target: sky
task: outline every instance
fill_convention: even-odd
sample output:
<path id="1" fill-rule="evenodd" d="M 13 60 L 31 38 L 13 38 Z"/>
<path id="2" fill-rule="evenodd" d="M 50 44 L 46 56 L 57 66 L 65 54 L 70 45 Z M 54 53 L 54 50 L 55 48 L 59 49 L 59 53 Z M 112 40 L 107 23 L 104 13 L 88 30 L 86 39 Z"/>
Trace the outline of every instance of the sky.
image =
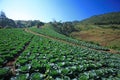
<path id="1" fill-rule="evenodd" d="M 79 21 L 92 16 L 111 12 L 116 12 L 120 11 L 120 0 L 0 0 L 0 10 L 4 11 L 5 12 L 7 17 L 10 18 L 14 20 L 39 20 L 45 22 L 49 22 L 54 20 L 59 21 L 70 21 L 79 20 Z"/>

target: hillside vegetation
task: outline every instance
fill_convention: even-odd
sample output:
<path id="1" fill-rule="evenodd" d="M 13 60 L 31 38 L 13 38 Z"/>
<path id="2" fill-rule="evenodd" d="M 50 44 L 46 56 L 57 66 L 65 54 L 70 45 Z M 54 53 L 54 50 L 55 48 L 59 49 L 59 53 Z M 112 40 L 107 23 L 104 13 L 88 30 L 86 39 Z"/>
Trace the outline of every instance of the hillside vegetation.
<path id="1" fill-rule="evenodd" d="M 100 15 L 93 16 L 80 22 L 80 23 L 85 24 L 90 24 L 103 25 L 117 24 L 120 24 L 120 12 L 111 12 L 113 13 L 108 13 Z"/>
<path id="2" fill-rule="evenodd" d="M 70 35 L 73 37 L 80 40 L 90 41 L 91 42 L 92 40 L 93 43 L 97 43 L 103 46 L 104 46 L 114 49 L 120 50 L 120 30 L 105 29 L 100 28 L 96 28 L 94 29 L 86 30 L 78 32 L 74 32 Z"/>
<path id="3" fill-rule="evenodd" d="M 92 79 L 95 80 L 114 79 L 112 80 L 120 79 L 120 59 L 119 61 L 120 54 L 114 54 L 106 51 L 106 48 L 92 44 L 87 43 L 82 41 L 75 40 L 58 33 L 57 32 L 53 30 L 52 25 L 48 24 L 44 27 L 39 29 L 35 28 L 27 29 L 30 30 L 25 32 L 23 29 L 1 29 L 0 32 L 0 37 L 1 35 L 0 42 L 0 52 L 0 79 L 3 80 L 5 79 L 10 80 L 35 80 L 33 79 L 42 80 L 88 80 Z M 81 45 L 80 46 L 68 44 L 57 39 L 62 39 L 64 41 L 68 40 L 69 43 L 75 43 L 79 45 Z M 41 36 L 42 35 L 51 36 L 51 37 L 56 38 L 56 39 L 53 39 L 49 37 Z M 51 33 L 57 33 L 57 35 L 53 34 Z M 82 46 L 86 46 L 87 47 L 82 47 Z M 38 34 L 42 34 L 40 35 L 36 35 Z M 46 31 L 46 33 L 43 32 Z"/>
<path id="4" fill-rule="evenodd" d="M 39 21 L 20 21 L 15 21 L 15 23 L 21 28 L 13 28 L 9 29 L 3 28 L 0 29 L 0 80 L 120 80 L 120 52 L 117 51 L 109 48 L 119 49 L 120 34 L 120 30 L 108 27 L 100 27 L 104 25 L 88 24 L 84 24 L 80 22 L 58 22 L 42 23 Z M 100 45 L 96 42 L 89 42 L 92 41 L 96 41 L 107 42 L 114 44 L 116 46 L 108 48 Z M 109 26 L 111 25 L 106 24 L 103 26 Z M 34 25 L 30 23 L 34 22 Z M 116 24 L 114 25 L 116 25 L 120 25 Z M 109 44 L 107 43 L 107 44 L 105 46 Z M 33 27 L 30 26 L 35 26 Z M 76 39 L 73 38 L 78 38 Z"/>
<path id="5" fill-rule="evenodd" d="M 119 37 L 120 33 L 120 12 L 112 12 L 114 13 L 110 13 L 94 16 L 93 16 L 89 18 L 79 22 L 75 23 L 75 25 L 74 26 L 77 31 L 72 32 L 70 35 L 74 38 L 81 40 L 89 41 L 90 42 L 97 43 L 103 46 L 106 46 L 110 48 L 120 50 L 120 45 L 119 43 L 120 39 L 120 35 Z"/>

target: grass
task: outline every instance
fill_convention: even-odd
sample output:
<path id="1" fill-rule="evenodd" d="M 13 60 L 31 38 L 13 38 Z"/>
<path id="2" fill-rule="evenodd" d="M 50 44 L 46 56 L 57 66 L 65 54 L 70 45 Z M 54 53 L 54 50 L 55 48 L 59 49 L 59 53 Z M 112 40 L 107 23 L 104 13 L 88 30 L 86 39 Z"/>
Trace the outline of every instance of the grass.
<path id="1" fill-rule="evenodd" d="M 80 40 L 91 41 L 96 42 L 94 43 L 99 43 L 100 45 L 108 47 L 114 49 L 120 50 L 120 37 L 119 33 L 120 35 L 120 30 L 114 30 L 109 28 L 109 29 L 98 28 L 94 28 L 94 29 L 85 30 L 78 32 L 74 32 L 70 35 L 73 37 Z"/>

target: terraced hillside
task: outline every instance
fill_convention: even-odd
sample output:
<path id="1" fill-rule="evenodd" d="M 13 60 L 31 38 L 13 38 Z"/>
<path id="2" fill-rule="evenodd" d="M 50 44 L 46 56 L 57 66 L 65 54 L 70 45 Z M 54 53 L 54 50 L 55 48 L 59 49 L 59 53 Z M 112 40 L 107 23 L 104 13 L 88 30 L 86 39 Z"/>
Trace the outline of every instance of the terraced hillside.
<path id="1" fill-rule="evenodd" d="M 50 25 L 47 25 L 43 28 L 39 29 L 35 28 L 27 29 L 1 29 L 0 32 L 0 60 L 0 79 L 3 80 L 104 80 L 108 79 L 119 80 L 120 78 L 120 54 L 116 54 L 110 53 L 109 49 L 108 49 L 104 47 L 84 42 L 85 41 L 79 41 L 65 36 L 54 31 Z"/>

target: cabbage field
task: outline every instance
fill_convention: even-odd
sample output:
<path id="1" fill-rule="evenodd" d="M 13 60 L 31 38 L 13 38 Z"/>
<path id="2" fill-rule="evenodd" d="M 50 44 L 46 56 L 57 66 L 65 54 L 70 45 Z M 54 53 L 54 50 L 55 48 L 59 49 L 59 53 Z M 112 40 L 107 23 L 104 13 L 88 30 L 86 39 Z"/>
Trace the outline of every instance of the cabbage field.
<path id="1" fill-rule="evenodd" d="M 50 36 L 56 39 L 52 39 L 45 37 L 33 34 L 29 32 L 27 32 L 23 29 L 0 29 L 0 80 L 120 80 L 120 54 L 115 54 L 108 52 L 109 49 L 99 46 L 92 44 L 87 43 L 70 38 L 56 32 L 58 36 L 55 36 L 54 31 L 50 32 L 50 34 L 48 29 L 44 34 L 44 30 L 39 30 L 32 28 L 29 30 L 48 36 Z M 57 39 L 65 40 L 66 41 L 70 43 L 74 43 L 79 45 L 81 46 L 69 45 L 71 44 L 64 43 L 58 40 Z M 81 47 L 84 46 L 86 47 Z"/>
<path id="2" fill-rule="evenodd" d="M 58 39 L 62 40 L 75 44 L 79 45 L 90 48 L 99 50 L 108 51 L 109 51 L 109 49 L 105 47 L 91 44 L 84 41 L 77 40 L 66 36 L 59 33 L 55 31 L 53 26 L 51 24 L 47 24 L 46 23 L 45 28 L 40 29 L 34 28 L 29 29 L 31 30 L 38 33 L 52 37 Z"/>

